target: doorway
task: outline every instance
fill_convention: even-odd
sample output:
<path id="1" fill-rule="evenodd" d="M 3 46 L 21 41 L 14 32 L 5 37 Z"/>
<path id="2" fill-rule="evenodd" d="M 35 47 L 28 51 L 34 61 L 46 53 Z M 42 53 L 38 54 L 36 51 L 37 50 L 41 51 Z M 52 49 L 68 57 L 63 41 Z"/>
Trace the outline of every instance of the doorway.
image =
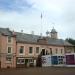
<path id="1" fill-rule="evenodd" d="M 45 49 L 42 49 L 42 55 L 45 55 L 46 54 Z"/>
<path id="2" fill-rule="evenodd" d="M 0 69 L 1 67 L 1 60 L 0 62 Z"/>

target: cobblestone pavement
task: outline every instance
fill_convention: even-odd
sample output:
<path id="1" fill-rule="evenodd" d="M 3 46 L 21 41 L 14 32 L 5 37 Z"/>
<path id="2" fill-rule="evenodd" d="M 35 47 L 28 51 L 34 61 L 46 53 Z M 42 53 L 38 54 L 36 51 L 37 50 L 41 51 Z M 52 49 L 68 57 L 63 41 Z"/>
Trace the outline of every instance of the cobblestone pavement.
<path id="1" fill-rule="evenodd" d="M 59 68 L 55 67 L 49 67 L 45 68 L 27 68 L 13 69 L 0 69 L 0 75 L 75 75 L 75 68 L 66 68 L 62 67 L 64 68 L 61 68 L 57 67 Z"/>

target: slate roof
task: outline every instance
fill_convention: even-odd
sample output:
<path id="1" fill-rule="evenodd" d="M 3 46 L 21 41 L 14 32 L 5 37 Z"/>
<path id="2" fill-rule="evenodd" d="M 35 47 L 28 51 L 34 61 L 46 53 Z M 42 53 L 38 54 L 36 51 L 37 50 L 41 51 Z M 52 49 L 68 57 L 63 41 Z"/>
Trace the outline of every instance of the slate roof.
<path id="1" fill-rule="evenodd" d="M 0 28 L 0 33 L 7 36 L 12 36 L 12 32 L 8 29 L 10 28 Z"/>
<path id="2" fill-rule="evenodd" d="M 24 42 L 33 43 L 37 43 L 37 40 L 41 37 L 37 35 L 28 34 L 16 32 L 17 37 L 16 35 L 17 38 L 17 42 Z M 44 37 L 47 38 L 47 42 L 49 42 L 46 44 L 53 45 L 59 45 L 62 46 L 60 45 L 67 46 L 71 46 L 73 45 L 68 42 L 64 40 L 60 39 L 53 39 L 49 37 Z"/>
<path id="3" fill-rule="evenodd" d="M 50 38 L 49 40 L 48 38 L 48 44 L 57 45 L 70 46 L 71 46 L 73 45 L 68 42 L 62 39 L 54 39 Z"/>
<path id="4" fill-rule="evenodd" d="M 40 37 L 36 35 L 21 33 L 17 32 L 16 31 L 16 36 L 17 40 L 16 38 L 17 42 L 27 42 L 36 43 L 38 38 Z"/>
<path id="5" fill-rule="evenodd" d="M 15 32 L 16 36 L 16 40 L 17 42 L 30 43 L 37 43 L 37 40 L 41 37 L 39 35 L 25 34 L 26 33 Z M 49 37 L 45 37 L 47 40 L 47 44 L 50 45 L 58 45 L 62 46 L 60 45 L 67 46 L 73 46 L 73 45 L 64 40 L 60 39 L 53 39 Z M 11 31 L 7 28 L 0 28 L 0 33 L 4 34 L 8 36 L 13 36 L 12 31 Z"/>

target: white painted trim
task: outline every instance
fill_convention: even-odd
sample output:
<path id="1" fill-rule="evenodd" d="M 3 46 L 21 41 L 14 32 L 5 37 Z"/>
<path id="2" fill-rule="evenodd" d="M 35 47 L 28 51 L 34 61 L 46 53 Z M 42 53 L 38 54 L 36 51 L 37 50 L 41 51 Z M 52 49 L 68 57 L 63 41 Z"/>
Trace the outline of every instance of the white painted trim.
<path id="1" fill-rule="evenodd" d="M 58 63 L 57 65 L 53 65 L 51 66 L 58 67 L 65 67 L 65 65 L 63 64 L 59 65 Z"/>
<path id="2" fill-rule="evenodd" d="M 25 64 L 25 58 L 19 58 L 16 60 L 20 59 L 18 60 L 24 59 L 24 62 L 22 63 L 17 62 L 17 64 Z"/>
<path id="3" fill-rule="evenodd" d="M 64 55 L 73 55 L 71 54 L 75 55 L 75 53 L 67 53 Z"/>
<path id="4" fill-rule="evenodd" d="M 10 54 L 14 53 L 13 52 L 13 47 L 11 46 L 7 46 L 7 52 L 5 53 Z M 11 53 L 8 53 L 8 47 L 11 47 Z"/>
<path id="5" fill-rule="evenodd" d="M 47 56 L 51 57 L 53 55 L 42 55 L 42 57 L 49 57 Z"/>
<path id="6" fill-rule="evenodd" d="M 66 56 L 63 54 L 53 54 L 55 55 L 50 55 L 53 56 Z"/>
<path id="7" fill-rule="evenodd" d="M 18 57 L 18 59 L 26 59 L 23 57 Z"/>
<path id="8" fill-rule="evenodd" d="M 6 64 L 11 64 L 13 62 L 11 61 L 6 61 Z"/>
<path id="9" fill-rule="evenodd" d="M 75 65 L 64 65 L 67 67 L 75 67 Z"/>
<path id="10" fill-rule="evenodd" d="M 9 43 L 8 41 L 8 37 L 10 36 L 7 36 L 7 44 L 12 44 L 13 44 L 13 37 L 11 37 L 11 42 Z"/>

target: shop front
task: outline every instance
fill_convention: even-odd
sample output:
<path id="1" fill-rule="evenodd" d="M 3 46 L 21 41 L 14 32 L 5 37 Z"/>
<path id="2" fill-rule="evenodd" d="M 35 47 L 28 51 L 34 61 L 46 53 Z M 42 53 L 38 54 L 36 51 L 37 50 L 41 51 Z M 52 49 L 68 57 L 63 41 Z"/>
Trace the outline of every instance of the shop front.
<path id="1" fill-rule="evenodd" d="M 69 66 L 75 66 L 75 54 L 66 54 L 66 65 Z"/>
<path id="2" fill-rule="evenodd" d="M 42 67 L 46 67 L 51 66 L 51 55 L 44 55 L 46 56 L 42 56 Z"/>
<path id="3" fill-rule="evenodd" d="M 52 66 L 64 66 L 65 61 L 63 60 L 65 59 L 63 55 L 55 55 L 57 56 L 52 56 L 52 58 L 51 56 Z"/>
<path id="4" fill-rule="evenodd" d="M 23 68 L 30 67 L 34 67 L 36 64 L 36 60 L 35 60 L 32 58 L 19 57 L 18 56 L 16 63 L 16 67 L 19 68 Z"/>

